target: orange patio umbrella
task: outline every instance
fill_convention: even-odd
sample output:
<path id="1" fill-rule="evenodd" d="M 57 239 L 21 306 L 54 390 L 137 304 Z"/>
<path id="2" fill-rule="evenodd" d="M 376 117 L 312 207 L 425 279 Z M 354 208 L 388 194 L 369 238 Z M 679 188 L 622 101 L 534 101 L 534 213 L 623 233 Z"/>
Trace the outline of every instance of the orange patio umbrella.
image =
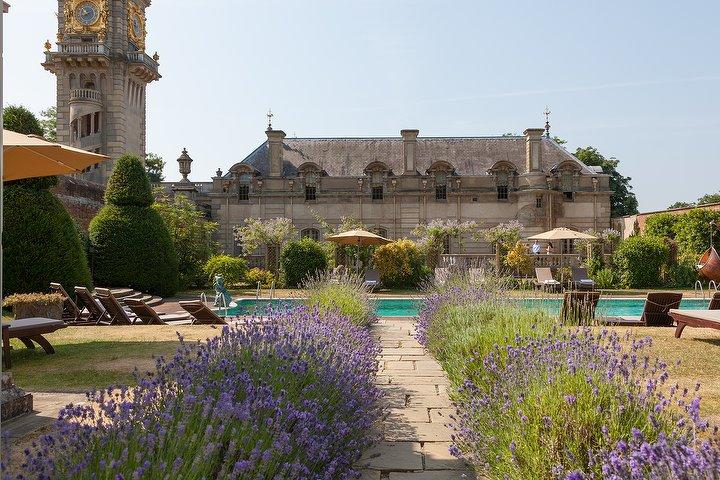
<path id="1" fill-rule="evenodd" d="M 2 180 L 9 181 L 27 178 L 79 173 L 90 166 L 108 159 L 105 155 L 98 154 L 48 141 L 35 135 L 26 135 L 3 129 L 3 173 Z"/>

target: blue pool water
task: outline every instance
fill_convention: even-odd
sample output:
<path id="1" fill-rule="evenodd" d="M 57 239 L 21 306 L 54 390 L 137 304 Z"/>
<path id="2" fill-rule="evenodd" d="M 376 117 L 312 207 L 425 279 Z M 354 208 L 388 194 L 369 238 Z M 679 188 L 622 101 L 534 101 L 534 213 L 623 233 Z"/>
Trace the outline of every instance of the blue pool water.
<path id="1" fill-rule="evenodd" d="M 228 311 L 228 315 L 263 315 L 271 304 L 275 309 L 300 304 L 301 299 L 276 299 L 272 300 L 266 299 L 236 299 L 238 306 Z M 597 316 L 624 316 L 641 315 L 644 304 L 644 298 L 636 299 L 600 299 L 596 312 Z M 374 301 L 376 314 L 380 317 L 395 316 L 413 316 L 417 315 L 421 299 L 388 299 L 382 298 Z M 552 314 L 558 314 L 561 304 L 561 299 L 524 299 L 518 301 L 526 306 L 545 310 Z M 709 301 L 698 299 L 686 299 L 681 304 L 680 309 L 706 309 Z"/>

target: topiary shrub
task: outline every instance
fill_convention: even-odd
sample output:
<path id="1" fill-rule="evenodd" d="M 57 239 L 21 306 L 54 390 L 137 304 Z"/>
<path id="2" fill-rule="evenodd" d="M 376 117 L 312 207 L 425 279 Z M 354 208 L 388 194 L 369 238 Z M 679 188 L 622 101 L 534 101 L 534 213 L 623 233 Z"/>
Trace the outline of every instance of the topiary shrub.
<path id="1" fill-rule="evenodd" d="M 245 281 L 253 287 L 255 287 L 259 281 L 262 287 L 270 287 L 275 278 L 272 272 L 256 267 L 254 267 L 247 272 L 245 276 Z"/>
<path id="2" fill-rule="evenodd" d="M 219 274 L 223 276 L 226 285 L 235 285 L 242 282 L 248 269 L 247 262 L 241 258 L 222 254 L 213 256 L 208 260 L 204 267 L 204 272 L 207 279 L 212 284 L 214 277 Z"/>
<path id="3" fill-rule="evenodd" d="M 150 185 L 141 161 L 136 156 L 124 155 L 118 159 L 105 191 L 105 205 L 90 223 L 89 232 L 91 247 L 94 251 L 92 258 L 93 272 L 96 284 L 112 287 L 128 287 L 150 293 L 166 296 L 174 294 L 178 285 L 178 262 L 171 238 L 166 225 L 159 213 L 152 208 L 153 198 Z"/>
<path id="4" fill-rule="evenodd" d="M 4 254 L 3 273 L 4 279 L 3 294 L 38 292 L 48 291 L 50 281 L 61 283 L 68 292 L 72 292 L 74 286 L 92 287 L 91 277 L 86 256 L 74 222 L 62 204 L 47 188 L 53 184 L 52 179 L 34 182 L 30 181 L 11 182 L 6 185 L 3 195 L 4 201 L 4 221 L 3 242 Z"/>
<path id="5" fill-rule="evenodd" d="M 638 236 L 629 238 L 622 242 L 614 254 L 613 261 L 619 276 L 619 284 L 624 288 L 640 288 L 655 287 L 661 285 L 661 268 L 668 263 L 669 248 L 662 238 L 651 236 Z"/>
<path id="6" fill-rule="evenodd" d="M 297 287 L 309 277 L 314 276 L 318 271 L 322 271 L 328 268 L 328 262 L 326 252 L 320 243 L 308 237 L 288 242 L 284 247 L 281 253 L 280 261 L 286 287 Z"/>
<path id="7" fill-rule="evenodd" d="M 415 287 L 425 280 L 429 274 L 429 269 L 426 265 L 425 260 L 418 247 L 411 239 L 401 239 L 377 248 L 373 255 L 373 264 L 377 268 L 382 284 L 387 287 L 392 288 L 400 287 L 411 288 Z"/>

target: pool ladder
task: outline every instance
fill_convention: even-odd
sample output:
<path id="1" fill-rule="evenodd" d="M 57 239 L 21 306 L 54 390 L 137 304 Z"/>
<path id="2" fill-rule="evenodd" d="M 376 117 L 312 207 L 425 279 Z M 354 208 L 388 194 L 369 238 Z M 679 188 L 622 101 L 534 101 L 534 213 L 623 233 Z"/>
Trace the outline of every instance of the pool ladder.
<path id="1" fill-rule="evenodd" d="M 225 297 L 222 295 L 218 295 L 220 296 L 216 296 L 216 300 L 219 300 L 220 306 L 219 310 L 224 310 L 225 314 L 224 316 L 227 316 L 228 311 L 229 307 L 226 302 Z M 206 305 L 207 305 L 207 296 L 205 292 L 201 292 L 199 297 L 201 302 Z"/>
<path id="2" fill-rule="evenodd" d="M 695 297 L 698 297 L 698 289 L 704 301 L 705 299 L 705 290 L 704 292 L 702 281 L 698 279 L 695 283 L 694 290 Z M 709 284 L 709 288 L 710 290 L 710 286 Z"/>

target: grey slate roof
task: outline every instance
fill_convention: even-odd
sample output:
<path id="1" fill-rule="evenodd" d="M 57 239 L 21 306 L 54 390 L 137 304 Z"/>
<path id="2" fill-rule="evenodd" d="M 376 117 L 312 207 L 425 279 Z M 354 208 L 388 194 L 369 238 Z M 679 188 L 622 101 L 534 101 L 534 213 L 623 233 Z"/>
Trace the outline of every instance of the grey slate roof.
<path id="1" fill-rule="evenodd" d="M 367 165 L 374 161 L 381 161 L 387 164 L 396 175 L 403 174 L 403 142 L 401 137 L 347 138 L 286 138 L 284 139 L 283 176 L 295 176 L 299 166 L 306 162 L 314 162 L 331 176 L 362 176 Z M 525 173 L 525 136 L 503 136 L 499 137 L 418 137 L 416 168 L 422 175 L 436 161 L 445 161 L 453 165 L 458 175 L 486 175 L 488 170 L 498 161 L 509 161 L 515 164 L 519 174 Z M 560 162 L 570 160 L 582 166 L 584 174 L 596 173 L 548 137 L 542 137 L 542 170 L 548 172 Z M 249 165 L 265 176 L 269 170 L 269 149 L 266 141 L 239 163 Z"/>

